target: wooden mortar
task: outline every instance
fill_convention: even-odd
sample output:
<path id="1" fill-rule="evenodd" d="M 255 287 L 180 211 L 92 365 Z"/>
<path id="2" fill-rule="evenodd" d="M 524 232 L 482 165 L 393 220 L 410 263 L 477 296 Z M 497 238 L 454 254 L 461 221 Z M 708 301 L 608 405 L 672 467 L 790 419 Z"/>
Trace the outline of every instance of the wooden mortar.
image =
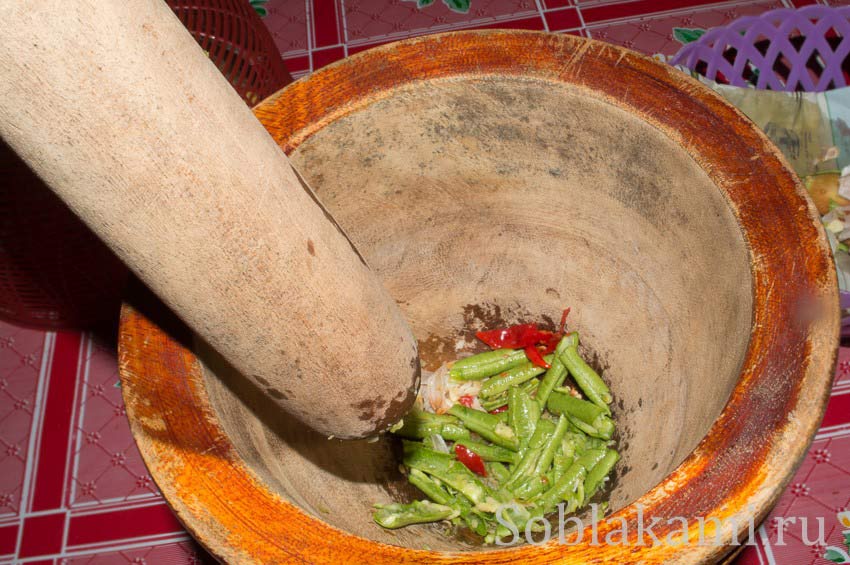
<path id="1" fill-rule="evenodd" d="M 733 535 L 746 535 L 747 519 L 759 523 L 775 502 L 803 456 L 822 416 L 832 376 L 839 328 L 836 276 L 818 215 L 776 148 L 742 114 L 680 71 L 626 50 L 566 35 L 489 31 L 430 36 L 379 47 L 322 69 L 260 104 L 254 111 L 350 235 L 411 322 L 426 370 L 475 347 L 472 332 L 479 327 L 557 315 L 567 305 L 574 309 L 570 321 L 611 386 L 622 454 L 610 500 L 613 516 L 597 529 L 601 540 L 624 519 L 630 533 L 626 545 L 592 546 L 589 532 L 574 546 L 479 547 L 426 526 L 386 532 L 371 522 L 371 504 L 409 497 L 390 438 L 373 444 L 329 441 L 275 416 L 274 407 L 243 385 L 246 380 L 142 297 L 124 308 L 120 339 L 121 376 L 132 428 L 150 471 L 182 522 L 216 557 L 229 562 L 389 563 L 713 562 L 732 550 Z M 679 525 L 666 520 L 677 515 L 690 520 L 691 544 L 638 545 L 639 504 L 646 524 L 659 518 L 655 533 L 662 539 Z M 735 518 L 719 527 L 720 545 L 697 545 L 695 517 Z"/>

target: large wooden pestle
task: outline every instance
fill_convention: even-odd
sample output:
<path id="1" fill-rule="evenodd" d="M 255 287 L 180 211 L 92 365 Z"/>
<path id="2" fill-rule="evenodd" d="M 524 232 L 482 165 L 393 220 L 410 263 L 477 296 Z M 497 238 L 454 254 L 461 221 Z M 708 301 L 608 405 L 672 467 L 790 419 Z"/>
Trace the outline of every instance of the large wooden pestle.
<path id="1" fill-rule="evenodd" d="M 162 300 L 235 367 L 287 411 L 320 432 L 342 438 L 363 437 L 387 428 L 401 417 L 414 400 L 420 372 L 416 343 L 399 309 L 340 228 L 290 166 L 290 162 L 164 2 L 157 0 L 102 2 L 95 0 L 4 1 L 0 6 L 0 80 L 0 135 Z"/>

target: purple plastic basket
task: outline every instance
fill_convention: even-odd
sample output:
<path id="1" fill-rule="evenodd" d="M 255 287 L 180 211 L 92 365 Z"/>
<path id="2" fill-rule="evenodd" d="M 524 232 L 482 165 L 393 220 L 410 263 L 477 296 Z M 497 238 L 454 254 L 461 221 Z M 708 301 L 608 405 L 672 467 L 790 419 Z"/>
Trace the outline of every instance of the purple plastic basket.
<path id="1" fill-rule="evenodd" d="M 767 12 L 757 17 L 749 16 L 738 19 L 724 27 L 711 29 L 696 41 L 684 46 L 670 62 L 674 65 L 683 65 L 715 81 L 736 86 L 783 91 L 801 91 L 818 92 L 846 86 L 850 83 L 850 6 L 835 8 L 813 5 L 798 9 L 779 9 Z"/>

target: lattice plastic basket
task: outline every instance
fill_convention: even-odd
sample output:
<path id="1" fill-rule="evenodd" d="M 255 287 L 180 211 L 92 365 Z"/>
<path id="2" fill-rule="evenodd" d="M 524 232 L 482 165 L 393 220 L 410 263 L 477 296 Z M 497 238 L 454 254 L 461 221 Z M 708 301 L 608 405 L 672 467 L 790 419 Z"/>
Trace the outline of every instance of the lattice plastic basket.
<path id="1" fill-rule="evenodd" d="M 291 82 L 291 78 L 270 33 L 247 0 L 166 0 L 181 21 L 245 101 L 252 106 Z"/>
<path id="2" fill-rule="evenodd" d="M 837 8 L 813 5 L 798 9 L 779 9 L 767 12 L 757 17 L 749 16 L 738 19 L 724 27 L 711 29 L 696 41 L 683 47 L 671 60 L 671 64 L 685 66 L 707 78 L 723 84 L 781 91 L 797 91 L 818 92 L 847 86 L 850 82 L 850 6 Z"/>

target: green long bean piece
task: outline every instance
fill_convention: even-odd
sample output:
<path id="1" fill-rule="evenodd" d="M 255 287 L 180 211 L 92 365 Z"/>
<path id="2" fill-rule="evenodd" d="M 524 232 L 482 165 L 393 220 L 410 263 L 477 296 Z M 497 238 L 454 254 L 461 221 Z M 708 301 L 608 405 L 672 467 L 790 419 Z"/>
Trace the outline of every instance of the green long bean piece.
<path id="1" fill-rule="evenodd" d="M 575 490 L 572 494 L 568 494 L 564 499 L 568 504 L 566 510 L 567 513 L 571 513 L 575 511 L 579 506 L 581 506 L 585 497 L 584 494 L 584 483 L 580 482 Z"/>
<path id="2" fill-rule="evenodd" d="M 585 495 L 584 504 L 593 496 L 602 485 L 606 477 L 610 474 L 620 457 L 617 451 L 610 449 L 606 449 L 603 457 L 588 471 L 584 486 Z"/>
<path id="3" fill-rule="evenodd" d="M 465 429 L 456 418 L 448 415 L 438 415 L 413 408 L 403 419 L 401 427 L 392 432 L 396 435 L 410 439 L 424 439 L 433 434 L 439 434 L 445 439 L 452 441 L 471 438 L 469 430 Z"/>
<path id="4" fill-rule="evenodd" d="M 598 406 L 604 409 L 610 414 L 609 405 L 613 399 L 609 389 L 601 378 L 581 357 L 578 352 L 579 336 L 576 331 L 563 338 L 556 349 L 556 354 L 566 367 L 576 383 L 588 399 Z"/>
<path id="5" fill-rule="evenodd" d="M 459 380 L 479 380 L 508 370 L 522 363 L 527 362 L 527 358 L 523 350 L 497 349 L 497 350 L 485 352 L 458 360 L 450 367 L 449 374 L 452 379 Z"/>
<path id="6" fill-rule="evenodd" d="M 549 397 L 547 404 L 548 409 L 555 414 L 564 414 L 570 417 L 572 423 L 584 432 L 590 435 L 607 440 L 612 437 L 614 428 L 613 422 L 607 414 L 606 410 L 593 403 L 576 398 L 570 395 L 557 392 L 553 392 Z"/>
<path id="7" fill-rule="evenodd" d="M 540 420 L 532 436 L 529 440 L 525 451 L 520 461 L 514 468 L 505 486 L 510 490 L 521 482 L 529 477 L 534 475 L 537 462 L 555 430 L 556 426 L 547 420 Z"/>
<path id="8" fill-rule="evenodd" d="M 450 507 L 424 500 L 412 502 L 408 504 L 396 503 L 381 505 L 376 505 L 377 510 L 373 516 L 375 522 L 385 528 L 394 529 L 412 524 L 432 522 L 456 517 L 460 512 Z"/>
<path id="9" fill-rule="evenodd" d="M 569 425 L 567 417 L 561 415 L 554 429 L 539 458 L 535 468 L 535 474 L 541 475 L 547 472 L 553 461 L 556 452 L 561 446 L 562 441 L 568 431 Z M 548 420 L 543 420 L 542 422 L 548 422 Z"/>
<path id="10" fill-rule="evenodd" d="M 489 445 L 479 442 L 467 440 L 457 441 L 457 445 L 462 445 L 466 447 L 471 451 L 477 454 L 482 460 L 487 461 L 501 462 L 513 464 L 517 462 L 519 457 L 517 452 L 495 445 Z"/>
<path id="11" fill-rule="evenodd" d="M 471 501 L 476 504 L 484 501 L 488 493 L 486 488 L 479 478 L 466 467 L 450 455 L 437 452 L 426 448 L 421 444 L 410 442 L 405 442 L 403 463 L 412 469 L 417 469 L 435 477 L 444 483 L 453 488 L 465 496 Z"/>
<path id="12" fill-rule="evenodd" d="M 489 462 L 485 465 L 489 475 L 492 475 L 498 483 L 504 483 L 509 479 L 510 475 L 510 471 L 502 463 L 498 462 Z"/>
<path id="13" fill-rule="evenodd" d="M 557 449 L 553 457 L 552 468 L 550 472 L 552 480 L 556 482 L 567 468 L 572 464 L 573 458 L 565 455 L 562 448 Z"/>
<path id="14" fill-rule="evenodd" d="M 545 491 L 541 496 L 538 505 L 547 513 L 553 510 L 566 496 L 575 492 L 580 485 L 582 485 L 586 475 L 586 468 L 577 461 L 568 468 L 549 490 Z"/>
<path id="15" fill-rule="evenodd" d="M 408 481 L 419 489 L 434 502 L 440 504 L 448 506 L 452 506 L 452 496 L 443 489 L 443 487 L 423 472 L 415 468 L 410 470 L 408 477 Z"/>
<path id="16" fill-rule="evenodd" d="M 589 470 L 599 462 L 605 455 L 605 450 L 588 450 L 573 462 L 570 466 L 568 470 L 564 471 L 556 481 L 555 486 L 544 495 L 544 508 L 555 507 L 562 499 L 568 502 L 567 512 L 571 512 L 584 502 L 585 498 L 584 491 L 584 482 Z M 576 466 L 581 468 L 581 479 L 578 484 L 572 485 L 572 489 L 568 492 L 563 485 L 566 477 L 575 470 Z M 561 492 L 560 497 L 552 503 L 552 499 Z M 557 486 L 562 490 L 555 490 Z"/>
<path id="17" fill-rule="evenodd" d="M 481 536 L 485 536 L 488 531 L 487 519 L 482 513 L 476 510 L 467 503 L 466 504 L 461 511 L 461 518 L 470 530 Z M 463 496 L 457 499 L 462 500 Z"/>
<path id="18" fill-rule="evenodd" d="M 606 456 L 606 449 L 589 449 L 576 460 L 577 463 L 582 465 L 588 473 Z"/>
<path id="19" fill-rule="evenodd" d="M 460 512 L 460 516 L 451 520 L 457 525 L 459 521 L 466 525 L 469 529 L 482 536 L 486 535 L 487 531 L 487 522 L 485 518 L 481 513 L 474 509 L 469 500 L 461 494 L 451 497 L 451 502 L 445 505 L 452 507 Z M 411 469 L 411 473 L 419 470 Z"/>
<path id="20" fill-rule="evenodd" d="M 478 399 L 483 409 L 489 412 L 503 406 L 506 406 L 508 403 L 508 398 L 506 393 L 489 399 Z"/>
<path id="21" fill-rule="evenodd" d="M 561 447 L 564 454 L 572 460 L 576 459 L 583 454 L 585 450 L 591 447 L 588 444 L 588 436 L 581 432 L 574 432 L 568 431 L 565 435 L 561 443 Z"/>
<path id="22" fill-rule="evenodd" d="M 533 475 L 526 478 L 522 481 L 513 489 L 513 493 L 517 499 L 527 501 L 532 499 L 539 494 L 544 492 L 549 485 L 548 479 L 543 475 Z"/>
<path id="23" fill-rule="evenodd" d="M 499 446 L 516 451 L 519 445 L 517 437 L 513 429 L 501 421 L 500 417 L 488 413 L 463 406 L 459 404 L 455 404 L 449 409 L 449 413 L 459 418 L 465 424 L 467 428 Z"/>
<path id="24" fill-rule="evenodd" d="M 508 490 L 512 490 L 514 486 L 532 474 L 537 460 L 542 452 L 542 448 L 529 448 L 521 460 L 512 470 L 511 475 L 505 485 Z"/>
<path id="25" fill-rule="evenodd" d="M 522 391 L 530 396 L 534 396 L 540 384 L 540 378 L 534 378 L 518 386 Z"/>
<path id="26" fill-rule="evenodd" d="M 549 396 L 555 388 L 561 386 L 565 379 L 567 374 L 567 370 L 565 366 L 558 356 L 554 356 L 550 364 L 550 368 L 546 372 L 537 391 L 536 399 L 541 408 L 545 408 Z"/>
<path id="27" fill-rule="evenodd" d="M 528 448 L 542 448 L 547 445 L 556 429 L 556 424 L 549 420 L 540 418 L 538 421 L 535 430 L 528 443 Z"/>
<path id="28" fill-rule="evenodd" d="M 519 449 L 522 453 L 535 432 L 537 423 L 540 418 L 540 410 L 538 405 L 526 394 L 517 388 L 510 388 L 509 393 L 508 412 L 510 425 L 515 432 L 519 443 Z"/>
<path id="29" fill-rule="evenodd" d="M 479 392 L 479 398 L 488 398 L 493 397 L 511 388 L 519 385 L 543 373 L 545 369 L 537 366 L 528 361 L 517 365 L 509 370 L 491 377 L 484 382 Z M 543 358 L 549 364 L 554 356 L 548 355 Z"/>
<path id="30" fill-rule="evenodd" d="M 506 391 L 496 396 L 486 399 L 478 399 L 485 410 L 489 411 L 508 404 L 508 392 Z M 519 389 L 530 396 L 534 396 L 541 382 L 538 378 L 533 378 L 528 381 L 518 386 Z"/>

